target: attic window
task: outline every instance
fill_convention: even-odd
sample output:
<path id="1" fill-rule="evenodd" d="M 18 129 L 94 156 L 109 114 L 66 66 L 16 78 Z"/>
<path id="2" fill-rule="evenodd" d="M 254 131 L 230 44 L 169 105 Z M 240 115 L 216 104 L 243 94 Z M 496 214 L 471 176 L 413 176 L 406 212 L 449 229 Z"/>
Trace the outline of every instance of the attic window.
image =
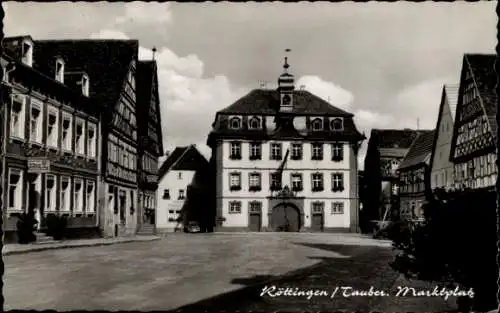
<path id="1" fill-rule="evenodd" d="M 241 128 L 241 119 L 237 117 L 234 117 L 230 119 L 230 128 L 233 129 L 237 129 Z"/>
<path id="2" fill-rule="evenodd" d="M 55 79 L 60 82 L 63 83 L 64 83 L 64 62 L 62 59 L 58 59 L 56 60 L 55 75 Z"/>
<path id="3" fill-rule="evenodd" d="M 84 75 L 82 77 L 82 93 L 83 95 L 88 97 L 89 95 L 89 80 L 88 76 Z"/>
<path id="4" fill-rule="evenodd" d="M 343 129 L 343 120 L 340 118 L 334 118 L 331 122 L 331 130 L 338 131 L 344 130 Z"/>
<path id="5" fill-rule="evenodd" d="M 323 123 L 322 119 L 318 118 L 317 118 L 312 121 L 312 130 L 315 131 L 321 131 L 323 128 Z"/>
<path id="6" fill-rule="evenodd" d="M 252 129 L 259 129 L 261 127 L 260 124 L 260 119 L 257 117 L 252 117 L 249 122 L 249 128 Z"/>
<path id="7" fill-rule="evenodd" d="M 23 63 L 29 66 L 32 66 L 32 56 L 33 54 L 32 49 L 32 45 L 28 42 L 23 42 L 22 47 L 22 63 Z"/>

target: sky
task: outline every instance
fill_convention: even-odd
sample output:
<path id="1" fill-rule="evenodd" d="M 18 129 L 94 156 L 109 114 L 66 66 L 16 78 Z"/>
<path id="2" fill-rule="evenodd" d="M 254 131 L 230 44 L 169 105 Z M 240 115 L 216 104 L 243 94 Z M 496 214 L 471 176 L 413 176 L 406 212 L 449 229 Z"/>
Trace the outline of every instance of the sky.
<path id="1" fill-rule="evenodd" d="M 292 49 L 289 54 L 290 72 L 296 76 L 296 87 L 302 86 L 336 106 L 354 114 L 357 128 L 368 137 L 372 128 L 412 128 L 431 129 L 435 127 L 443 84 L 457 84 L 464 53 L 495 53 L 497 16 L 494 2 L 415 3 L 411 2 L 379 3 L 330 2 L 264 3 L 175 3 L 107 2 L 87 3 L 83 2 L 25 3 L 5 2 L 4 36 L 30 35 L 35 39 L 138 39 L 140 44 L 139 59 L 152 59 L 152 47 L 157 47 L 156 59 L 158 64 L 162 127 L 165 148 L 170 151 L 176 146 L 195 144 L 208 159 L 210 152 L 206 140 L 216 113 L 265 82 L 268 88 L 274 87 L 281 72 L 285 49 Z M 362 169 L 367 140 L 360 151 L 359 164 Z"/>

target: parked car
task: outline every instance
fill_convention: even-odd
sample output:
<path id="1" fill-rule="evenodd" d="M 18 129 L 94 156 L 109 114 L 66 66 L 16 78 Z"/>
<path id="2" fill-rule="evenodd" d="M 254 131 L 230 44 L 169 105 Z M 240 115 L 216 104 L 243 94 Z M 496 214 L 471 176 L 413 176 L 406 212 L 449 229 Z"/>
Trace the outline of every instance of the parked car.
<path id="1" fill-rule="evenodd" d="M 188 222 L 186 226 L 184 228 L 184 232 L 189 233 L 197 233 L 201 232 L 200 226 L 199 226 L 197 222 L 193 221 L 189 222 Z"/>

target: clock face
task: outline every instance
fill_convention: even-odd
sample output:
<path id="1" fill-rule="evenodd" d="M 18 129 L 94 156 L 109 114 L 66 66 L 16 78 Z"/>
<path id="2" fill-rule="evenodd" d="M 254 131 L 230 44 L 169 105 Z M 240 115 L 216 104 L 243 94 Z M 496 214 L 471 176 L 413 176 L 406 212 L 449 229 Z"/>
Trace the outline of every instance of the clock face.
<path id="1" fill-rule="evenodd" d="M 291 97 L 288 95 L 284 95 L 282 99 L 282 104 L 285 105 L 290 105 L 291 101 Z"/>

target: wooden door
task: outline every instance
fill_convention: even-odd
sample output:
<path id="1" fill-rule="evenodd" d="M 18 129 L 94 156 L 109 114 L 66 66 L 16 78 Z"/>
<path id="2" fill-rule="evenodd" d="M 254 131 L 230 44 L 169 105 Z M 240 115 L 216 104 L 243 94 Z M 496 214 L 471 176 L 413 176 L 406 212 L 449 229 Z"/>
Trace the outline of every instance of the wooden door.
<path id="1" fill-rule="evenodd" d="M 323 214 L 321 213 L 315 213 L 317 214 L 312 214 L 311 225 L 311 229 L 314 231 L 323 231 L 323 222 L 324 224 Z"/>
<path id="2" fill-rule="evenodd" d="M 274 231 L 285 232 L 298 232 L 300 228 L 300 216 L 298 210 L 294 206 L 287 204 L 280 204 L 273 209 L 272 216 L 272 227 Z"/>
<path id="3" fill-rule="evenodd" d="M 257 232 L 259 232 L 261 228 L 261 214 L 259 213 L 251 213 L 249 217 L 249 227 L 250 231 Z"/>

